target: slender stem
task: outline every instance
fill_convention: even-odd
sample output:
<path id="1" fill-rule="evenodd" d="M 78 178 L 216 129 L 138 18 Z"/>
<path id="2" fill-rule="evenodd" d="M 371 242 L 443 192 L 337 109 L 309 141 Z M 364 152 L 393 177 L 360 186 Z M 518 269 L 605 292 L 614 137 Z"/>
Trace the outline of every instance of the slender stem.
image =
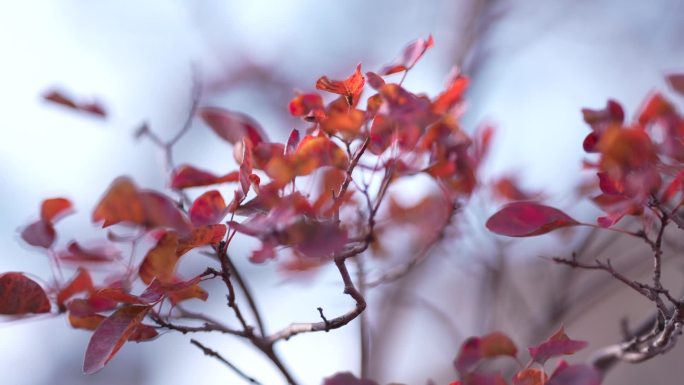
<path id="1" fill-rule="evenodd" d="M 255 319 L 259 332 L 262 337 L 266 335 L 266 331 L 261 314 L 257 306 L 253 295 L 249 287 L 238 270 L 230 257 L 226 255 L 227 262 L 233 277 L 235 278 L 236 282 L 241 289 L 247 301 L 249 307 Z"/>

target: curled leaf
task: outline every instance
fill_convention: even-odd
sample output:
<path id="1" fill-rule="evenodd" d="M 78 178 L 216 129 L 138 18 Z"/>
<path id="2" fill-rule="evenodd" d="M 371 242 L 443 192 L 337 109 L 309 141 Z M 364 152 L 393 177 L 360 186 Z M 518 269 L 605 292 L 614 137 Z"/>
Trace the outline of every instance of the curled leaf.
<path id="1" fill-rule="evenodd" d="M 401 58 L 394 63 L 386 66 L 379 71 L 383 75 L 387 75 L 410 70 L 424 54 L 428 49 L 434 46 L 434 41 L 432 35 L 429 35 L 427 39 L 423 39 L 421 38 L 409 44 L 404 50 Z"/>
<path id="2" fill-rule="evenodd" d="M 316 83 L 316 88 L 320 90 L 342 95 L 346 98 L 348 105 L 355 106 L 363 89 L 365 83 L 365 79 L 361 71 L 361 64 L 358 64 L 354 73 L 344 80 L 331 80 L 326 76 L 319 78 Z"/>

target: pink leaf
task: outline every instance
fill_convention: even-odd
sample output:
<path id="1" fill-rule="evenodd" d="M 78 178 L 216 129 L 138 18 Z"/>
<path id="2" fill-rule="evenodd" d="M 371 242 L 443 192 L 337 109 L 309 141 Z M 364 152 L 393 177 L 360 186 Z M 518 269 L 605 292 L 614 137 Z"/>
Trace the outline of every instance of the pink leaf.
<path id="1" fill-rule="evenodd" d="M 534 361 L 543 365 L 548 359 L 565 355 L 570 355 L 586 347 L 588 343 L 584 341 L 571 340 L 565 333 L 562 327 L 546 341 L 535 347 L 529 347 L 528 349 L 531 357 Z"/>
<path id="2" fill-rule="evenodd" d="M 497 234 L 513 237 L 525 237 L 539 235 L 564 227 L 580 225 L 580 223 L 558 209 L 532 202 L 514 202 L 506 205 L 500 210 L 489 218 L 486 223 L 486 227 L 491 231 Z"/>

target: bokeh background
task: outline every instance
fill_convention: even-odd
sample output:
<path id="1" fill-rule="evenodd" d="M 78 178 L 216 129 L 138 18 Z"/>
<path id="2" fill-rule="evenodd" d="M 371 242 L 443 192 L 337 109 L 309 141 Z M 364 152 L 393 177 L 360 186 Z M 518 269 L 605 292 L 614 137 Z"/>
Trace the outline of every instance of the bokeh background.
<path id="1" fill-rule="evenodd" d="M 131 1 L 37 0 L 0 2 L 0 12 L 0 271 L 26 271 L 46 280 L 50 273 L 44 255 L 21 245 L 17 230 L 37 216 L 39 201 L 50 196 L 68 196 L 79 211 L 59 224 L 60 234 L 95 235 L 88 224 L 89 212 L 114 177 L 130 174 L 141 186 L 164 188 L 162 155 L 148 142 L 134 140 L 133 133 L 143 121 L 166 138 L 174 134 L 185 119 L 190 104 L 193 66 L 198 69 L 203 87 L 202 105 L 221 105 L 256 117 L 275 140 L 284 140 L 292 127 L 303 127 L 287 114 L 287 103 L 296 90 L 310 91 L 319 76 L 344 77 L 360 61 L 366 70 L 376 70 L 396 56 L 407 42 L 433 33 L 436 44 L 407 78 L 406 88 L 436 95 L 455 64 L 473 78 L 464 125 L 470 131 L 483 122 L 493 122 L 498 130 L 486 175 L 518 174 L 522 187 L 544 191 L 549 201 L 588 221 L 597 213 L 589 205 L 577 201 L 575 191 L 581 180 L 581 141 L 586 133 L 579 111 L 581 107 L 602 107 L 608 97 L 620 100 L 631 117 L 651 90 L 668 92 L 663 75 L 684 69 L 684 3 L 678 0 L 631 1 L 615 0 L 580 1 L 508 0 L 362 1 L 297 0 L 283 1 Z M 371 373 L 380 382 L 424 383 L 428 377 L 440 384 L 454 378 L 451 362 L 463 337 L 488 332 L 483 313 L 490 313 L 496 301 L 486 302 L 476 294 L 486 281 L 478 277 L 488 264 L 473 266 L 479 252 L 486 254 L 497 241 L 482 232 L 486 213 L 496 209 L 481 201 L 469 220 L 471 241 L 446 243 L 415 277 L 374 295 L 368 314 L 372 326 Z M 102 372 L 90 377 L 81 376 L 81 361 L 90 334 L 70 329 L 62 317 L 0 323 L 0 373 L 5 384 L 198 384 L 237 383 L 241 380 L 187 343 L 187 337 L 171 333 L 149 344 L 128 344 Z M 324 269 L 311 276 L 287 279 L 273 265 L 255 266 L 243 263 L 272 330 L 292 322 L 317 318 L 317 305 L 334 314 L 350 306 L 333 271 Z M 340 370 L 358 371 L 358 328 L 352 325 L 332 333 L 300 336 L 279 346 L 282 355 L 304 384 L 313 384 Z M 619 317 L 648 315 L 647 305 L 620 291 L 612 288 L 565 322 L 575 337 L 591 340 L 593 348 L 620 340 Z M 232 153 L 198 121 L 179 146 L 177 157 L 218 171 L 231 161 Z M 660 359 L 638 366 L 619 366 L 605 384 L 647 384 L 668 374 L 681 379 L 681 348 Z M 282 382 L 265 360 L 240 342 L 218 336 L 202 336 L 204 341 L 268 384 Z M 96 96 L 110 111 L 106 120 L 75 114 L 41 100 L 40 94 L 56 85 L 78 96 Z M 511 257 L 521 261 L 555 249 L 568 251 L 583 234 L 511 245 Z M 511 278 L 531 290 L 550 268 L 537 266 Z M 497 310 L 497 325 L 509 323 L 522 308 L 510 305 Z M 521 346 L 530 343 L 522 334 L 517 337 Z M 242 256 L 248 255 L 250 245 L 245 242 Z M 549 304 L 533 303 L 535 309 Z"/>

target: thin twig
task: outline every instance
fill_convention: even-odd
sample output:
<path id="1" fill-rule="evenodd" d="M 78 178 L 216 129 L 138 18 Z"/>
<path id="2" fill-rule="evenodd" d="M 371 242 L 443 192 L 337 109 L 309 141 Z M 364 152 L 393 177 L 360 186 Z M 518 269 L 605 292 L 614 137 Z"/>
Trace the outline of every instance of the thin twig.
<path id="1" fill-rule="evenodd" d="M 195 339 L 191 339 L 190 342 L 201 350 L 205 355 L 210 356 L 215 358 L 227 366 L 232 370 L 238 375 L 250 383 L 259 385 L 263 384 L 252 377 L 248 375 L 240 369 L 230 362 L 217 352 L 207 347 Z"/>

